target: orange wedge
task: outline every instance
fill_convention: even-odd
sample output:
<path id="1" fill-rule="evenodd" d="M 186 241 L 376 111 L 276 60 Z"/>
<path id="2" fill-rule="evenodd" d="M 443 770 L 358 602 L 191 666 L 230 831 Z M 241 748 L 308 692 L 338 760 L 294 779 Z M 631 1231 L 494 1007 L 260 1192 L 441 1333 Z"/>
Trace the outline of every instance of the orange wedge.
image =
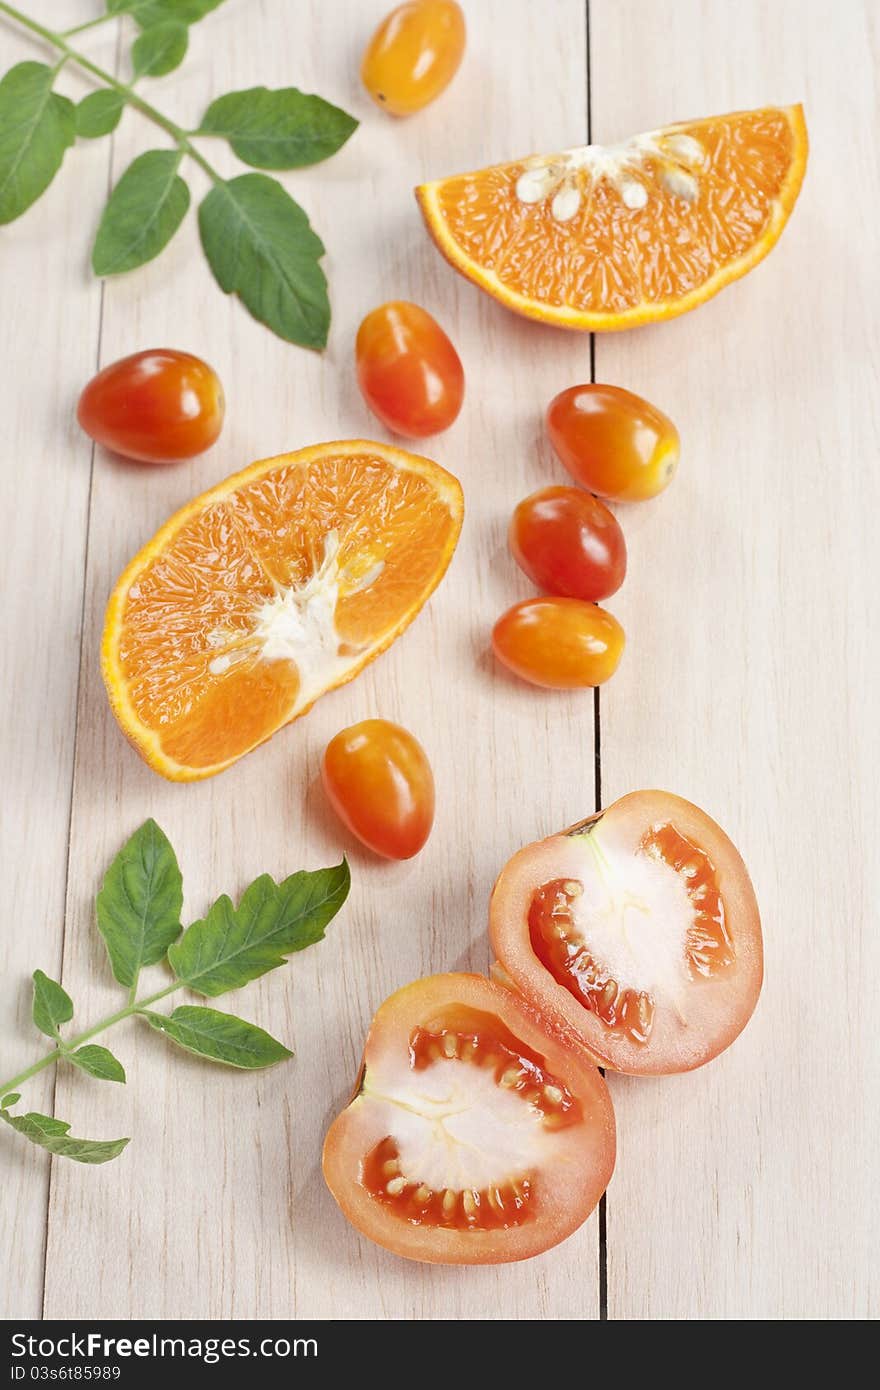
<path id="1" fill-rule="evenodd" d="M 432 238 L 451 265 L 509 308 L 547 323 L 587 331 L 616 330 L 670 318 L 696 307 L 757 264 L 773 248 L 789 216 L 803 181 L 808 145 L 802 107 L 768 108 L 674 124 L 608 147 L 592 145 L 548 156 L 535 156 L 419 186 L 415 191 Z"/>
<path id="2" fill-rule="evenodd" d="M 102 646 L 102 669 L 111 704 L 120 726 L 152 768 L 172 780 L 196 780 L 218 773 L 308 709 L 320 695 L 350 680 L 408 626 L 444 575 L 458 540 L 464 511 L 459 481 L 434 462 L 369 440 L 324 444 L 256 463 L 221 483 L 176 513 L 124 570 L 108 603 Z"/>

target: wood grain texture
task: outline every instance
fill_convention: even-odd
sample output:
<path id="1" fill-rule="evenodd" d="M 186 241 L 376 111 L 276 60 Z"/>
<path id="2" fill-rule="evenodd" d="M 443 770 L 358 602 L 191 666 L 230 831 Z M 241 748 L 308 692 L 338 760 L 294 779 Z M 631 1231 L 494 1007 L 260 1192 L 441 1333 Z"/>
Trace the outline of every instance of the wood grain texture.
<path id="1" fill-rule="evenodd" d="M 876 70 L 876 5 L 806 3 L 591 0 L 593 134 L 600 142 L 695 114 L 804 100 L 812 147 L 803 195 L 771 259 L 695 314 L 656 329 L 597 340 L 597 377 L 630 387 L 667 408 L 680 425 L 684 449 L 679 475 L 666 497 L 625 514 L 631 569 L 615 608 L 630 637 L 627 659 L 601 697 L 601 751 L 605 801 L 639 785 L 663 785 L 704 805 L 728 830 L 751 867 L 765 924 L 766 983 L 755 1018 L 732 1050 L 697 1075 L 648 1083 L 614 1079 L 621 1152 L 608 1203 L 608 1316 L 618 1318 L 850 1318 L 877 1315 L 878 1207 L 873 1195 L 878 1144 L 878 1040 L 872 1017 L 880 970 L 874 875 L 880 819 L 877 792 L 878 567 L 874 520 L 878 504 L 878 334 L 870 287 L 876 283 L 878 186 L 872 75 Z"/>
<path id="2" fill-rule="evenodd" d="M 590 340 L 519 321 L 453 274 L 427 241 L 410 190 L 418 180 L 584 139 L 587 108 L 585 6 L 581 0 L 481 0 L 468 5 L 469 53 L 450 93 L 413 120 L 394 123 L 370 105 L 357 82 L 360 51 L 391 0 L 230 0 L 193 32 L 186 66 L 145 90 L 182 123 L 194 126 L 211 95 L 251 85 L 300 85 L 340 102 L 364 123 L 345 150 L 324 166 L 283 177 L 325 240 L 335 319 L 323 357 L 282 344 L 215 288 L 200 254 L 193 215 L 158 261 L 99 290 L 85 263 L 109 167 L 110 141 L 76 149 L 45 202 L 0 234 L 8 450 L 0 533 L 6 606 L 3 866 L 15 896 L 0 943 L 3 1071 L 29 1060 L 27 977 L 40 966 L 62 976 L 87 1021 L 118 1001 L 94 926 L 94 891 L 122 839 L 152 813 L 179 849 L 191 918 L 219 891 L 237 892 L 256 875 L 351 859 L 353 894 L 322 944 L 222 1005 L 260 1023 L 295 1049 L 296 1059 L 256 1079 L 199 1063 L 133 1023 L 113 1036 L 130 1078 L 125 1089 L 62 1074 L 56 1111 L 90 1137 L 134 1136 L 123 1157 L 102 1169 L 52 1163 L 0 1134 L 0 1241 L 8 1255 L 0 1315 L 34 1316 L 43 1304 L 46 1317 L 588 1318 L 599 1314 L 597 1220 L 540 1260 L 495 1270 L 433 1269 L 397 1261 L 358 1237 L 337 1211 L 319 1176 L 321 1137 L 351 1087 L 370 1015 L 390 990 L 425 972 L 487 966 L 486 909 L 491 882 L 513 849 L 593 810 L 593 699 L 538 693 L 500 675 L 487 653 L 491 621 L 530 589 L 505 552 L 506 521 L 518 497 L 561 476 L 542 434 L 541 411 L 558 389 L 590 377 Z M 803 98 L 814 146 L 804 194 L 779 247 L 761 268 L 694 315 L 664 326 L 596 340 L 597 376 L 646 393 L 680 422 L 685 451 L 669 495 L 622 515 L 630 550 L 628 583 L 610 604 L 629 634 L 622 669 L 600 697 L 605 801 L 639 785 L 664 785 L 704 804 L 738 841 L 754 874 L 767 932 L 767 985 L 756 1018 L 730 1053 L 696 1076 L 645 1083 L 614 1079 L 621 1152 L 607 1201 L 608 1315 L 619 1319 L 876 1316 L 877 1217 L 868 1164 L 877 1147 L 878 1050 L 871 1023 L 880 951 L 867 923 L 878 834 L 876 689 L 877 569 L 869 532 L 877 506 L 877 327 L 869 312 L 880 206 L 873 141 L 874 6 L 854 1 L 833 14 L 817 1 L 590 0 L 593 139 L 609 140 L 677 117 Z M 436 313 L 459 347 L 469 378 L 462 418 L 427 451 L 462 477 L 468 509 L 451 573 L 410 632 L 360 678 L 231 770 L 205 784 L 172 787 L 149 771 L 124 742 L 107 708 L 96 660 L 104 603 L 121 566 L 177 505 L 247 461 L 324 439 L 384 433 L 362 406 L 351 362 L 354 331 L 367 309 L 406 296 Z M 97 452 L 89 496 L 90 453 L 70 417 L 99 347 L 103 364 L 143 346 L 176 345 L 212 360 L 228 389 L 228 422 L 218 446 L 195 463 L 144 471 Z M 322 749 L 338 728 L 371 714 L 409 725 L 431 753 L 438 784 L 438 824 L 425 852 L 408 866 L 377 865 L 332 820 L 316 780 Z M 112 143 L 113 178 L 163 136 L 130 112 Z M 72 23 L 95 12 L 95 0 L 42 0 L 43 18 Z M 0 67 L 38 52 L 0 25 Z M 101 31 L 81 41 L 111 64 L 114 42 Z M 237 168 L 218 144 L 210 153 L 223 170 Z M 51 1104 L 51 1082 L 27 1099 Z"/>
<path id="3" fill-rule="evenodd" d="M 43 1051 L 31 1023 L 30 972 L 38 966 L 57 978 L 61 967 L 91 448 L 74 423 L 73 408 L 83 375 L 91 372 L 97 359 L 101 289 L 85 272 L 92 230 L 90 217 L 106 191 L 110 145 L 105 143 L 71 151 L 50 190 L 21 219 L 0 229 L 0 355 L 0 417 L 4 422 L 4 456 L 0 494 L 0 581 L 5 600 L 0 671 L 4 701 L 0 737 L 3 795 L 0 799 L 0 876 L 7 892 L 0 938 L 0 1077 L 12 1076 Z M 47 1157 L 19 1140 L 4 1126 L 0 1139 L 0 1248 L 13 1278 L 0 1280 L 0 1318 L 40 1315 L 49 1177 Z M 0 74 L 16 62 L 44 55 L 0 19 Z M 95 12 L 91 0 L 55 0 L 53 14 L 60 26 L 77 24 Z M 53 1076 L 44 1074 L 28 1086 L 29 1108 L 52 1110 Z M 59 86 L 70 96 L 80 96 L 89 88 L 67 73 Z M 112 64 L 114 42 L 96 47 Z"/>
<path id="4" fill-rule="evenodd" d="M 535 333 L 471 290 L 439 259 L 422 228 L 411 189 L 417 181 L 514 151 L 561 144 L 585 132 L 585 34 L 582 4 L 556 6 L 550 22 L 526 3 L 479 6 L 471 21 L 471 61 L 448 96 L 412 123 L 393 123 L 360 93 L 356 65 L 383 4 L 263 4 L 251 44 L 237 42 L 245 6 L 232 0 L 192 33 L 192 58 L 179 74 L 155 85 L 157 99 L 189 125 L 211 94 L 248 85 L 299 82 L 354 110 L 364 124 L 345 151 L 324 167 L 285 179 L 325 239 L 335 318 L 329 348 L 322 358 L 282 344 L 213 287 L 197 250 L 192 220 L 158 262 L 106 289 L 101 359 L 168 341 L 212 360 L 228 389 L 228 423 L 218 447 L 191 466 L 149 472 L 98 457 L 93 488 L 64 979 L 92 1016 L 116 998 L 94 931 L 91 902 L 103 868 L 125 834 L 153 813 L 178 847 L 192 916 L 221 888 L 236 892 L 261 870 L 283 873 L 352 856 L 352 898 L 322 945 L 228 1003 L 293 1046 L 295 1061 L 256 1080 L 195 1063 L 152 1034 L 117 1038 L 129 1076 L 127 1092 L 61 1077 L 57 1104 L 90 1135 L 135 1135 L 121 1163 L 90 1171 L 57 1165 L 52 1188 L 46 1309 L 50 1316 L 203 1316 L 469 1317 L 494 1309 L 505 1316 L 592 1317 L 598 1312 L 596 1220 L 559 1252 L 529 1266 L 489 1271 L 432 1270 L 402 1263 L 361 1240 L 340 1216 L 319 1175 L 322 1134 L 354 1082 L 368 1020 L 385 995 L 417 975 L 459 966 L 485 969 L 487 896 L 498 869 L 518 844 L 582 813 L 581 788 L 562 778 L 537 798 L 525 791 L 560 757 L 589 767 L 592 757 L 592 697 L 544 699 L 496 673 L 486 651 L 493 616 L 529 590 L 505 552 L 509 508 L 547 471 L 539 411 L 575 358 L 588 361 L 588 341 Z M 450 575 L 414 628 L 355 684 L 321 701 L 310 716 L 221 777 L 190 788 L 162 783 L 126 746 L 109 713 L 96 665 L 106 595 L 124 562 L 176 505 L 247 461 L 319 440 L 383 432 L 361 403 L 353 372 L 354 331 L 366 310 L 391 297 L 411 297 L 437 313 L 458 345 L 470 376 L 471 396 L 459 424 L 433 444 L 437 459 L 460 474 L 469 497 L 464 536 Z M 339 728 L 372 713 L 402 721 L 422 739 L 436 766 L 439 812 L 428 850 L 409 866 L 381 866 L 348 841 L 326 809 L 315 779 L 324 745 Z M 573 55 L 547 104 L 521 101 L 536 61 L 549 70 L 563 50 Z M 132 118 L 116 142 L 114 179 L 151 134 Z M 503 68 L 493 56 L 491 37 L 503 24 L 510 48 Z"/>

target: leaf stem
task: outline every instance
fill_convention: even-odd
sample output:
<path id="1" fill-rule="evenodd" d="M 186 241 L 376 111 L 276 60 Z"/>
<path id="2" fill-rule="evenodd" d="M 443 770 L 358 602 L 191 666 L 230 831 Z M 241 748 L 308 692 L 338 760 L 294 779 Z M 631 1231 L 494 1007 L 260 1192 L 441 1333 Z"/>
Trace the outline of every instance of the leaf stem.
<path id="1" fill-rule="evenodd" d="M 0 1098 L 57 1061 L 66 1053 L 74 1051 L 86 1042 L 120 1022 L 139 1013 L 183 987 L 185 981 L 175 980 L 167 986 L 140 1000 L 130 1000 L 126 1006 L 103 1019 L 77 1036 L 57 1046 L 30 1066 L 9 1080 L 0 1083 Z M 0 3 L 0 8 L 6 7 Z"/>
<path id="2" fill-rule="evenodd" d="M 127 104 L 133 107 L 172 137 L 178 148 L 202 168 L 214 184 L 222 181 L 222 176 L 190 141 L 185 130 L 135 92 L 132 85 L 121 81 L 68 44 L 64 34 L 50 29 L 20 11 L 5 0 L 0 0 L 0 12 L 60 50 L 64 56 L 63 61 L 70 60 L 108 87 L 118 92 Z"/>
<path id="3" fill-rule="evenodd" d="M 120 18 L 121 14 L 114 14 L 107 12 L 89 21 L 85 22 L 66 30 L 62 31 L 62 37 L 66 39 L 80 33 L 105 24 L 110 20 Z"/>

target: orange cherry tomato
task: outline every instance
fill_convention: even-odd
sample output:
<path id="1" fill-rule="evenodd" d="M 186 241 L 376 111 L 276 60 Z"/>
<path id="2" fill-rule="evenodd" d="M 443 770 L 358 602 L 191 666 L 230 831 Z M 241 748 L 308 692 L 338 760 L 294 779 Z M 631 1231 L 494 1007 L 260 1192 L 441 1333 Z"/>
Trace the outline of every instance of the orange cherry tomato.
<path id="1" fill-rule="evenodd" d="M 225 409 L 223 388 L 213 368 L 196 356 L 171 349 L 146 350 L 117 361 L 102 370 L 87 384 L 78 401 L 77 418 L 84 431 L 101 445 L 128 458 L 149 463 L 164 463 L 192 457 L 205 451 L 216 442 L 222 427 Z"/>
<path id="2" fill-rule="evenodd" d="M 540 1015 L 511 991 L 474 974 L 454 973 L 423 978 L 400 989 L 379 1007 L 368 1033 L 355 1095 L 331 1125 L 324 1144 L 322 1173 L 345 1217 L 366 1237 L 400 1256 L 429 1263 L 472 1265 L 521 1260 L 550 1249 L 580 1227 L 597 1203 L 612 1174 L 615 1158 L 615 1120 L 608 1086 L 584 1048 L 570 1045 L 563 1033 L 546 1029 Z"/>
<path id="3" fill-rule="evenodd" d="M 556 689 L 594 687 L 608 680 L 616 671 L 625 643 L 624 630 L 611 614 L 594 604 L 567 597 L 532 598 L 515 605 L 500 618 L 493 631 L 492 642 L 496 657 L 519 677 L 536 685 Z"/>
<path id="4" fill-rule="evenodd" d="M 397 860 L 412 858 L 424 845 L 433 826 L 435 800 L 434 783 L 430 763 L 420 743 L 403 727 L 382 719 L 368 719 L 341 731 L 327 744 L 322 767 L 323 783 L 330 802 L 340 819 L 362 842 L 379 855 Z"/>
<path id="5" fill-rule="evenodd" d="M 595 602 L 608 597 L 619 589 L 625 576 L 627 559 L 624 535 L 615 517 L 601 501 L 580 489 L 567 486 L 554 486 L 535 493 L 521 501 L 514 512 L 509 531 L 509 547 L 520 568 L 541 588 L 551 593 Z"/>
<path id="6" fill-rule="evenodd" d="M 695 805 L 666 791 L 632 792 L 577 826 L 521 849 L 504 868 L 494 888 L 490 906 L 490 943 L 511 984 L 561 1036 L 580 1036 L 592 1056 L 604 1066 L 635 1075 L 666 1074 L 691 1070 L 713 1059 L 740 1034 L 756 1006 L 763 978 L 762 934 L 758 906 L 745 864 L 723 829 Z"/>
<path id="7" fill-rule="evenodd" d="M 569 388 L 555 397 L 547 411 L 547 426 L 553 449 L 575 480 L 592 493 L 617 501 L 647 500 L 664 490 L 676 473 L 680 444 L 678 430 L 669 418 L 646 400 L 619 387 L 597 384 L 585 384 Z"/>
<path id="8" fill-rule="evenodd" d="M 392 432 L 405 436 L 425 437 L 447 429 L 458 416 L 464 398 L 464 371 L 458 355 L 449 338 L 433 317 L 417 305 L 403 301 L 393 301 L 374 309 L 362 321 L 356 339 L 356 363 L 359 386 L 369 407 Z"/>
<path id="9" fill-rule="evenodd" d="M 363 58 L 361 73 L 363 84 L 375 102 L 396 116 L 406 116 L 419 110 L 437 98 L 452 80 L 461 62 L 465 48 L 466 32 L 464 14 L 455 0 L 410 0 L 392 11 L 374 33 Z"/>

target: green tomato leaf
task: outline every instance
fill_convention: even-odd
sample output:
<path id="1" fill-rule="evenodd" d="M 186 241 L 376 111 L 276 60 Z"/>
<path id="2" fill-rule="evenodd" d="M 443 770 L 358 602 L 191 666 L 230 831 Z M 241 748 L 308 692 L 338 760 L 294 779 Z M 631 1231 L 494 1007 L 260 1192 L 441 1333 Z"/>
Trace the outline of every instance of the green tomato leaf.
<path id="1" fill-rule="evenodd" d="M 73 1002 L 62 986 L 45 975 L 40 969 L 33 972 L 33 984 L 34 988 L 32 1016 L 34 1023 L 39 1030 L 51 1038 L 57 1038 L 59 1026 L 71 1020 L 73 1016 Z"/>
<path id="2" fill-rule="evenodd" d="M 101 1164 L 118 1156 L 129 1142 L 128 1138 L 109 1141 L 95 1141 L 75 1138 L 69 1134 L 70 1125 L 33 1111 L 21 1116 L 13 1116 L 0 1108 L 0 1119 L 34 1143 L 53 1154 L 86 1164 Z"/>
<path id="3" fill-rule="evenodd" d="M 192 1053 L 232 1066 L 245 1069 L 259 1069 L 273 1065 L 293 1055 L 288 1049 L 262 1029 L 238 1017 L 200 1006 L 180 1006 L 169 1016 L 148 1012 L 143 1014 L 153 1028 L 164 1033 L 180 1046 Z"/>
<path id="4" fill-rule="evenodd" d="M 168 19 L 176 19 L 186 24 L 191 24 L 197 22 L 221 4 L 224 0 L 107 0 L 107 12 L 111 14 L 129 13 L 142 28 L 150 28 Z"/>
<path id="5" fill-rule="evenodd" d="M 70 100 L 51 91 L 56 72 L 45 64 L 29 61 L 15 65 L 0 79 L 0 224 L 8 223 L 22 214 L 46 189 L 61 165 L 66 150 L 75 141 L 75 108 Z"/>
<path id="6" fill-rule="evenodd" d="M 0 1103 L 0 1108 L 5 1109 L 14 1105 L 20 1100 L 20 1093 L 12 1092 L 3 1097 Z"/>
<path id="7" fill-rule="evenodd" d="M 91 93 L 81 100 L 75 108 L 76 134 L 82 138 L 95 139 L 109 134 L 118 126 L 125 103 L 122 94 L 110 88 L 104 88 Z"/>
<path id="8" fill-rule="evenodd" d="M 123 1066 L 107 1048 L 99 1045 L 86 1045 L 67 1055 L 68 1060 L 94 1078 L 122 1083 L 126 1082 L 126 1075 Z"/>
<path id="9" fill-rule="evenodd" d="M 295 88 L 271 90 L 261 86 L 220 96 L 208 107 L 197 134 L 226 137 L 238 158 L 251 166 L 264 169 L 290 169 L 314 164 L 334 154 L 348 139 L 359 123 L 343 110 L 315 95 L 304 94 Z"/>
<path id="10" fill-rule="evenodd" d="M 92 256 L 93 269 L 99 277 L 133 270 L 156 257 L 170 241 L 188 210 L 190 199 L 188 187 L 177 171 L 181 160 L 180 151 L 148 151 L 135 159 L 122 176 L 112 192 L 99 225 Z"/>
<path id="11" fill-rule="evenodd" d="M 326 280 L 318 262 L 325 248 L 311 228 L 305 213 L 277 181 L 263 174 L 247 174 L 215 185 L 199 206 L 199 223 L 202 245 L 214 275 L 224 292 L 237 293 L 252 315 L 287 341 L 314 348 L 326 346 L 330 315 Z"/>
<path id="12" fill-rule="evenodd" d="M 167 20 L 143 30 L 132 46 L 132 64 L 135 77 L 156 77 L 165 75 L 178 67 L 186 55 L 189 35 L 186 24 L 175 20 Z"/>
<path id="13" fill-rule="evenodd" d="M 225 894 L 213 904 L 206 917 L 190 926 L 178 943 L 168 950 L 168 960 L 176 976 L 196 993 L 210 998 L 240 987 L 285 963 L 286 957 L 323 939 L 325 925 L 334 917 L 346 899 L 350 885 L 350 872 L 345 858 L 338 866 L 312 872 L 300 871 L 278 884 L 268 875 L 260 876 L 244 893 L 237 908 Z"/>
<path id="14" fill-rule="evenodd" d="M 134 986 L 141 967 L 159 962 L 181 932 L 182 878 L 172 846 L 154 820 L 149 819 L 133 834 L 108 869 L 96 902 L 98 927 L 107 948 L 115 978 L 126 987 Z"/>

